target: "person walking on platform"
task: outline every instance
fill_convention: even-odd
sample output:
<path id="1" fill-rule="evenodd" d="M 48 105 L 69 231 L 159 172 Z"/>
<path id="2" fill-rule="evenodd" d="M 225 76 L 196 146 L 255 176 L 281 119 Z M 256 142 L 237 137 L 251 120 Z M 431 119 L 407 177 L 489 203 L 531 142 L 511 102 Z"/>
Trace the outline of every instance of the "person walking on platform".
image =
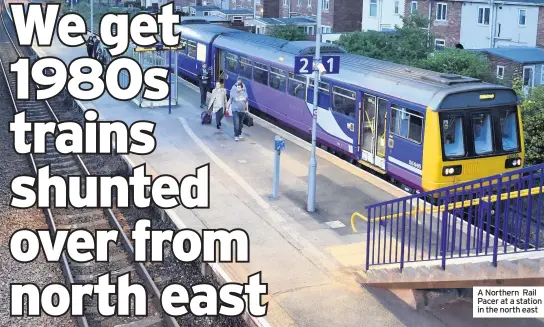
<path id="1" fill-rule="evenodd" d="M 217 81 L 214 89 L 212 92 L 210 102 L 208 106 L 208 110 L 213 110 L 213 113 L 215 113 L 217 130 L 221 128 L 221 120 L 224 115 L 224 111 L 227 107 L 226 90 L 222 87 L 221 82 Z"/>
<path id="2" fill-rule="evenodd" d="M 234 127 L 234 136 L 235 142 L 242 138 L 242 130 L 243 122 L 245 115 L 248 110 L 248 95 L 242 83 L 241 85 L 236 85 L 236 92 L 232 93 L 229 101 L 227 105 L 227 110 L 231 113 L 233 117 Z"/>
<path id="3" fill-rule="evenodd" d="M 93 51 L 93 58 L 98 59 L 98 52 L 100 43 L 100 39 L 99 41 L 98 37 L 96 37 L 94 38 Z"/>
<path id="4" fill-rule="evenodd" d="M 205 62 L 203 62 L 202 65 L 202 69 L 198 72 L 197 77 L 198 78 L 201 97 L 201 103 L 200 107 L 202 108 L 206 108 L 206 98 L 209 87 L 209 85 L 210 75 Z"/>
<path id="5" fill-rule="evenodd" d="M 237 86 L 241 85 L 244 90 L 247 90 L 243 81 L 241 77 L 238 77 L 235 83 L 232 87 L 229 93 L 229 96 L 231 96 L 236 93 Z"/>
<path id="6" fill-rule="evenodd" d="M 91 58 L 93 57 L 94 38 L 94 36 L 92 35 L 90 35 L 88 39 L 86 44 L 88 56 Z"/>

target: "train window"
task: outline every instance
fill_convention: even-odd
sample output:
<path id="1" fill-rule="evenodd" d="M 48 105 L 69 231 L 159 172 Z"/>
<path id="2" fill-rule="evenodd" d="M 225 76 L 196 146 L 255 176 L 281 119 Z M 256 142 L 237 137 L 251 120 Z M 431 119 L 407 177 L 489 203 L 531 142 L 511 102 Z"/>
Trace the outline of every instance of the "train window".
<path id="1" fill-rule="evenodd" d="M 489 153 L 493 151 L 492 126 L 492 119 L 490 113 L 479 113 L 472 115 L 472 123 L 474 142 L 474 149 L 477 155 Z"/>
<path id="2" fill-rule="evenodd" d="M 196 60 L 197 54 L 197 46 L 196 42 L 189 40 L 188 43 L 188 56 L 191 58 L 195 58 Z"/>
<path id="3" fill-rule="evenodd" d="M 355 117 L 356 101 L 356 96 L 355 92 L 335 86 L 333 88 L 333 99 L 332 110 L 350 117 Z"/>
<path id="4" fill-rule="evenodd" d="M 502 147 L 504 151 L 510 151 L 518 149 L 518 144 L 517 121 L 517 114 L 515 110 L 509 110 L 501 113 L 500 123 L 501 122 Z"/>
<path id="5" fill-rule="evenodd" d="M 272 67 L 270 69 L 270 87 L 271 87 L 282 92 L 285 92 L 286 86 L 286 78 L 285 71 Z"/>
<path id="6" fill-rule="evenodd" d="M 302 76 L 303 75 L 298 75 L 291 73 L 289 73 L 288 89 L 288 93 L 293 96 L 297 97 L 304 100 L 305 98 L 305 94 L 306 90 L 305 86 L 306 82 L 306 77 Z"/>
<path id="7" fill-rule="evenodd" d="M 266 85 L 268 85 L 268 67 L 267 65 L 256 62 L 254 62 L 254 69 L 253 80 L 254 80 L 259 83 Z"/>
<path id="8" fill-rule="evenodd" d="M 318 88 L 318 106 L 324 108 L 329 108 L 330 104 L 330 92 L 329 85 L 328 83 L 319 81 Z M 308 91 L 307 100 L 309 103 L 313 103 L 313 91 L 314 79 L 310 79 L 310 83 L 308 87 Z"/>
<path id="9" fill-rule="evenodd" d="M 199 43 L 197 45 L 197 60 L 201 62 L 206 62 L 207 56 L 207 47 L 205 44 Z"/>
<path id="10" fill-rule="evenodd" d="M 422 135 L 423 127 L 423 118 L 418 112 L 408 109 L 400 107 L 395 105 L 391 105 L 391 113 L 390 132 L 395 135 L 405 138 L 421 145 L 423 139 Z"/>
<path id="11" fill-rule="evenodd" d="M 463 123 L 463 118 L 460 116 L 450 116 L 442 119 L 442 136 L 444 148 L 444 152 L 446 156 L 451 157 L 455 157 L 464 156 L 465 154 Z"/>
<path id="12" fill-rule="evenodd" d="M 227 52 L 226 59 L 226 70 L 234 73 L 238 73 L 238 56 L 234 54 L 228 53 Z"/>
<path id="13" fill-rule="evenodd" d="M 246 58 L 240 58 L 240 70 L 239 74 L 244 77 L 247 78 L 251 79 L 252 77 L 252 61 Z"/>
<path id="14" fill-rule="evenodd" d="M 187 40 L 183 38 L 180 38 L 180 49 L 178 51 L 182 52 L 184 54 L 188 53 L 187 52 Z"/>

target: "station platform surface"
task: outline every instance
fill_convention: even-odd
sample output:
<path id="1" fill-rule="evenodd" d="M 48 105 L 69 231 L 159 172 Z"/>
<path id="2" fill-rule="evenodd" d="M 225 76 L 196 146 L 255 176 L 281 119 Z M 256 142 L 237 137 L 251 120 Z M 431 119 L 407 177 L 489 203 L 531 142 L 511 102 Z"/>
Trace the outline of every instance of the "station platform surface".
<path id="1" fill-rule="evenodd" d="M 306 212 L 307 177 L 309 156 L 308 144 L 257 118 L 255 126 L 243 129 L 244 139 L 238 142 L 233 141 L 232 119 L 224 119 L 222 129 L 218 131 L 214 125 L 200 125 L 199 95 L 193 85 L 180 80 L 178 106 L 173 107 L 170 115 L 167 108 L 142 109 L 132 102 L 118 101 L 105 94 L 97 100 L 83 103 L 87 108 L 94 108 L 99 111 L 101 119 L 123 121 L 129 124 L 139 120 L 149 120 L 156 123 L 157 148 L 152 154 L 141 157 L 130 155 L 135 163 L 142 162 L 159 174 L 169 174 L 179 179 L 188 174 L 194 174 L 196 167 L 210 163 L 211 181 L 211 204 L 209 209 L 188 210 L 180 206 L 174 210 L 187 226 L 196 230 L 206 228 L 244 229 L 250 236 L 250 263 L 221 264 L 234 281 L 245 282 L 248 275 L 261 271 L 264 282 L 268 283 L 269 296 L 264 299 L 269 305 L 267 321 L 274 326 L 507 326 L 510 320 L 486 319 L 472 319 L 472 304 L 464 302 L 454 303 L 434 310 L 417 311 L 386 290 L 360 287 L 351 273 L 363 267 L 365 260 L 365 222 L 358 223 L 358 233 L 351 231 L 350 216 L 355 211 L 363 211 L 365 205 L 392 199 L 407 194 L 398 189 L 338 159 L 318 157 L 317 198 L 316 213 Z M 274 146 L 275 134 L 287 137 L 285 150 L 281 155 L 280 191 L 278 200 L 268 200 L 272 190 Z M 35 47 L 40 56 L 54 56 L 68 62 L 86 54 L 85 48 L 67 48 L 55 39 L 51 47 Z"/>

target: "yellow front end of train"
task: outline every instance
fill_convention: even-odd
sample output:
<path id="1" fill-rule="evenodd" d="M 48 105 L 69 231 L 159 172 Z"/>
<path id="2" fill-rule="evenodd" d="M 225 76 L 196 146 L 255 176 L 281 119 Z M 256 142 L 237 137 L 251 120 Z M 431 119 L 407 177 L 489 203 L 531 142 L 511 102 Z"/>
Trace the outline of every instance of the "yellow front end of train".
<path id="1" fill-rule="evenodd" d="M 422 176 L 422 189 L 428 191 L 511 171 L 523 167 L 524 161 L 524 138 L 520 107 L 517 103 L 487 107 L 483 106 L 456 110 L 437 111 L 430 107 L 427 108 L 425 123 Z M 481 92 L 480 99 L 493 96 Z"/>

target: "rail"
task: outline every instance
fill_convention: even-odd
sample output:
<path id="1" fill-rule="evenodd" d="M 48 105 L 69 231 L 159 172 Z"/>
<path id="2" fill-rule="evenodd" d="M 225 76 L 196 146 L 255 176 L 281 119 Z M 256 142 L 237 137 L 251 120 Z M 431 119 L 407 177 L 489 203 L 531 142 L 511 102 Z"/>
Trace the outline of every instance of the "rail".
<path id="1" fill-rule="evenodd" d="M 544 245 L 544 230 L 541 219 L 543 209 L 544 177 L 544 164 L 538 165 L 480 179 L 449 187 L 366 206 L 366 216 L 356 211 L 351 218 L 352 227 L 355 232 L 355 219 L 360 218 L 366 222 L 366 270 L 375 265 L 392 264 L 399 264 L 401 271 L 406 262 L 441 260 L 442 269 L 445 269 L 447 259 L 480 256 L 492 256 L 492 265 L 497 266 L 498 255 L 515 252 L 540 251 Z M 428 198 L 435 199 L 433 203 L 426 202 Z"/>
<path id="2" fill-rule="evenodd" d="M 134 262 L 138 274 L 144 282 L 148 291 L 152 292 L 152 297 L 157 308 L 162 308 L 160 291 L 153 280 L 143 263 Z M 125 232 L 121 224 L 111 209 L 107 208 L 104 211 L 109 220 L 111 225 L 115 227 L 119 232 L 124 247 L 131 256 L 134 257 L 134 249 L 129 237 Z M 68 285 L 72 285 L 74 280 L 68 260 L 64 252 L 61 257 L 61 267 Z M 0 58 L 0 68 L 9 91 L 12 103 L 15 111 L 19 112 L 18 106 L 15 100 L 14 93 L 10 86 L 8 75 Z M 0 11 L 0 18 L 4 29 L 17 55 L 21 58 L 22 54 L 11 37 L 4 19 L 3 11 Z M 51 209 L 48 208 L 44 210 L 46 215 L 49 227 L 53 233 L 57 229 Z M 161 310 L 163 321 L 168 327 L 179 327 L 179 325 L 174 317 L 167 315 Z M 80 156 L 74 153 L 74 157 L 86 176 L 90 176 L 90 173 Z M 47 100 L 42 101 L 46 106 L 48 111 L 54 119 L 56 123 L 60 122 L 53 109 Z M 88 319 L 84 316 L 78 316 L 76 319 L 79 327 L 89 327 Z M 37 165 L 32 153 L 29 158 L 35 173 L 37 173 Z M 2 6 L 5 10 L 5 2 L 2 0 Z M 38 84 L 35 88 L 40 88 Z"/>

